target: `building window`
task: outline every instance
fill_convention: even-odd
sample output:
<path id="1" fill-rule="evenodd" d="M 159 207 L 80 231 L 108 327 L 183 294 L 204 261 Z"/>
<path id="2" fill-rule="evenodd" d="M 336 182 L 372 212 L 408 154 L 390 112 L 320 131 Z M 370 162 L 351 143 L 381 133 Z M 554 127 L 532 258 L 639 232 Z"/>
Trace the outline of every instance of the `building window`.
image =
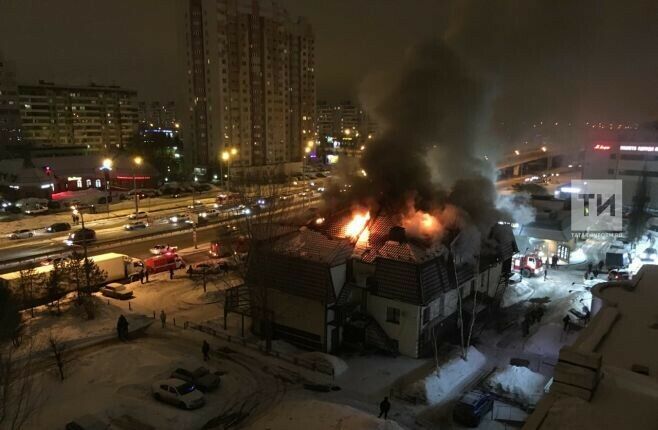
<path id="1" fill-rule="evenodd" d="M 92 180 L 88 179 L 86 181 L 86 187 L 89 188 L 91 187 L 91 181 Z"/>
<path id="2" fill-rule="evenodd" d="M 386 321 L 390 323 L 399 324 L 400 322 L 400 309 L 398 308 L 391 307 L 387 307 Z"/>
<path id="3" fill-rule="evenodd" d="M 427 307 L 423 309 L 423 320 L 422 318 L 423 324 L 427 324 L 430 320 L 431 308 L 429 307 Z"/>
<path id="4" fill-rule="evenodd" d="M 79 189 L 83 188 L 82 187 L 82 179 L 77 179 L 76 183 L 76 187 Z"/>
<path id="5" fill-rule="evenodd" d="M 96 179 L 95 182 L 95 187 L 100 189 L 101 187 L 101 181 L 100 179 Z"/>

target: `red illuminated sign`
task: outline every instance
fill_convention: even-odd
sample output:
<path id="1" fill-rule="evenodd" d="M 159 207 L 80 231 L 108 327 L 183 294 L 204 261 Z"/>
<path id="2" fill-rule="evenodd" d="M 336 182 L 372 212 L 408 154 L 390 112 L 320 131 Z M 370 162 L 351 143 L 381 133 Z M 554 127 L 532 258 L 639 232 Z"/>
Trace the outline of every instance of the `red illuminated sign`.
<path id="1" fill-rule="evenodd" d="M 595 150 L 604 150 L 606 151 L 611 149 L 611 146 L 607 144 L 596 144 L 594 147 Z"/>
<path id="2" fill-rule="evenodd" d="M 128 179 L 132 180 L 133 178 L 136 180 L 147 180 L 152 178 L 149 176 L 134 176 L 136 177 L 130 176 L 117 176 L 116 179 L 124 180 L 128 180 Z"/>

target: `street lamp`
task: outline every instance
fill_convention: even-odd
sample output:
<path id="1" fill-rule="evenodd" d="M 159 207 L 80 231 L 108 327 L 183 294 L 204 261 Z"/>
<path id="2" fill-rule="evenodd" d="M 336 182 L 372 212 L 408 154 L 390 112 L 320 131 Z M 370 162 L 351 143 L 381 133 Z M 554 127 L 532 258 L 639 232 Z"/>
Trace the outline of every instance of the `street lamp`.
<path id="1" fill-rule="evenodd" d="M 227 164 L 227 176 L 226 174 L 227 182 L 227 190 L 230 191 L 230 174 L 231 158 L 235 157 L 238 153 L 238 149 L 234 147 L 229 150 L 224 150 L 221 155 L 223 162 L 224 160 Z"/>
<path id="2" fill-rule="evenodd" d="M 72 206 L 73 215 L 79 216 L 81 223 L 81 231 L 83 247 L 84 257 L 84 268 L 86 280 L 86 285 L 89 290 L 90 287 L 90 278 L 88 258 L 87 241 L 87 235 L 84 223 L 84 218 L 82 212 L 78 210 L 76 206 Z"/>
<path id="3" fill-rule="evenodd" d="M 110 176 L 109 172 L 112 170 L 113 162 L 111 158 L 105 158 L 102 163 L 101 171 L 104 170 L 106 196 L 107 214 L 109 219 L 110 213 L 110 189 L 109 180 Z"/>
<path id="4" fill-rule="evenodd" d="M 139 211 L 139 198 L 138 194 L 136 190 L 136 173 L 135 166 L 140 167 L 143 163 L 143 158 L 140 156 L 136 156 L 133 160 L 134 164 L 133 169 L 133 190 L 135 201 L 135 213 L 136 215 Z"/>

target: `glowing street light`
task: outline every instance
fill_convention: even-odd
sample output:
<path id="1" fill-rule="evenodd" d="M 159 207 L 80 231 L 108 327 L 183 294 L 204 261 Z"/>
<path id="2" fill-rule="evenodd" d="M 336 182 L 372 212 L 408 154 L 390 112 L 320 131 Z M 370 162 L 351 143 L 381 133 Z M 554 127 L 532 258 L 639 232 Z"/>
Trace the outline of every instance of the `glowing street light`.
<path id="1" fill-rule="evenodd" d="M 238 153 L 238 149 L 234 147 L 229 150 L 224 150 L 221 155 L 222 160 L 226 162 L 227 162 L 227 175 L 225 175 L 227 179 L 227 189 L 231 190 L 230 189 L 230 170 L 231 162 L 230 164 L 231 159 L 235 157 Z"/>
<path id="2" fill-rule="evenodd" d="M 520 155 L 520 151 L 519 150 L 515 150 L 514 152 L 516 156 L 517 154 L 517 156 Z"/>
<path id="3" fill-rule="evenodd" d="M 102 164 L 102 168 L 106 170 L 111 170 L 113 165 L 113 163 L 112 159 L 108 158 L 107 158 L 103 160 Z"/>
<path id="4" fill-rule="evenodd" d="M 109 158 L 105 158 L 102 162 L 102 165 L 101 169 L 104 170 L 105 181 L 106 195 L 106 200 L 108 219 L 110 215 L 110 188 L 109 181 L 110 177 L 109 172 L 112 168 L 113 164 L 113 160 Z"/>
<path id="5" fill-rule="evenodd" d="M 135 166 L 140 167 L 143 163 L 144 159 L 140 156 L 135 156 L 133 159 L 134 166 L 133 167 L 133 190 L 135 201 L 135 213 L 136 215 L 139 211 L 139 198 L 138 194 L 136 190 L 136 173 Z"/>
<path id="6" fill-rule="evenodd" d="M 546 146 L 542 146 L 541 149 L 542 152 L 547 152 L 547 148 Z"/>

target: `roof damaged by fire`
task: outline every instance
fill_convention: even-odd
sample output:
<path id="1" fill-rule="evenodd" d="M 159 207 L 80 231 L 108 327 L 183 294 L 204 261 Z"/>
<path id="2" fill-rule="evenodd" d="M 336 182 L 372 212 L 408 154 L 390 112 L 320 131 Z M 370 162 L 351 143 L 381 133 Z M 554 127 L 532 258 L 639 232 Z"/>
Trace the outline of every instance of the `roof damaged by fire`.
<path id="1" fill-rule="evenodd" d="M 325 351 L 337 351 L 345 347 L 376 348 L 415 357 L 427 355 L 431 336 L 449 337 L 454 334 L 458 301 L 476 291 L 482 294 L 482 303 L 494 303 L 502 294 L 510 270 L 511 258 L 517 248 L 509 225 L 495 224 L 484 240 L 477 234 L 476 239 L 480 245 L 473 255 L 465 256 L 464 251 L 458 251 L 461 233 L 420 237 L 408 234 L 402 217 L 356 211 L 352 213 L 343 213 L 320 224 L 314 223 L 291 232 L 287 231 L 268 240 L 259 240 L 250 258 L 247 280 L 253 306 L 266 299 L 275 335 L 303 347 Z M 472 241 L 469 230 L 465 230 L 468 242 Z"/>

